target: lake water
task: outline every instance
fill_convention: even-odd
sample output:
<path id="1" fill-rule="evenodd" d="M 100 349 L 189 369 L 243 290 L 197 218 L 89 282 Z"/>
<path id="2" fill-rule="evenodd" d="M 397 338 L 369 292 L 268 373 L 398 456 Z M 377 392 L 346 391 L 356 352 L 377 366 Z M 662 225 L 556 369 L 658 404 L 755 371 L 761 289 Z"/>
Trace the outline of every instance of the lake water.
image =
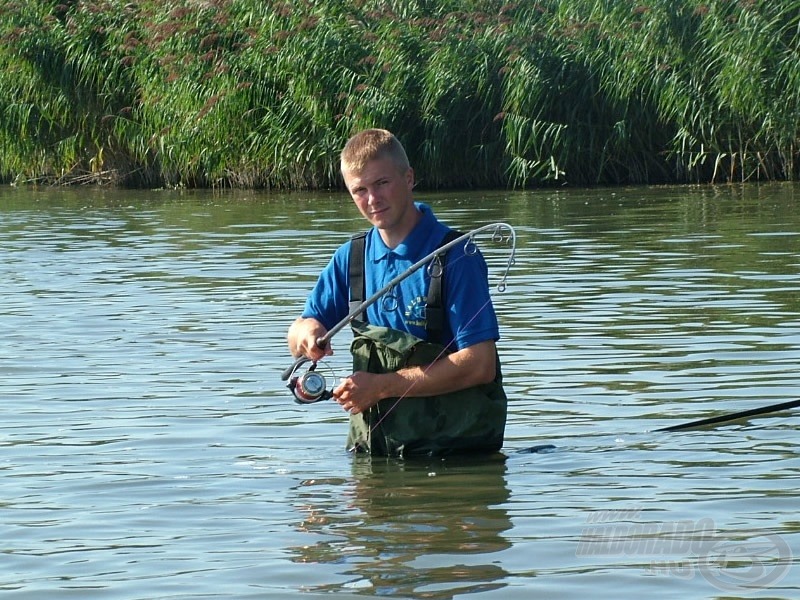
<path id="1" fill-rule="evenodd" d="M 0 554 L 0 590 L 6 599 L 126 599 L 338 597 L 529 599 L 534 598 L 659 598 L 800 597 L 800 554 L 798 409 L 682 432 L 657 432 L 658 428 L 800 398 L 800 185 L 708 188 L 677 187 L 421 195 L 442 219 L 465 231 L 492 222 L 508 222 L 516 231 L 516 260 L 505 292 L 493 292 L 503 337 L 499 344 L 511 403 L 503 458 L 400 461 L 349 456 L 345 451 L 346 417 L 333 402 L 302 406 L 294 403 L 279 374 L 290 364 L 284 334 L 333 249 L 365 225 L 343 195 L 28 189 L 0 188 Z M 483 234 L 476 240 L 489 261 L 492 286 L 498 284 L 510 247 Z M 348 331 L 333 339 L 336 355 L 319 368 L 331 381 L 348 373 Z M 540 444 L 555 444 L 553 452 L 528 454 L 518 451 Z"/>

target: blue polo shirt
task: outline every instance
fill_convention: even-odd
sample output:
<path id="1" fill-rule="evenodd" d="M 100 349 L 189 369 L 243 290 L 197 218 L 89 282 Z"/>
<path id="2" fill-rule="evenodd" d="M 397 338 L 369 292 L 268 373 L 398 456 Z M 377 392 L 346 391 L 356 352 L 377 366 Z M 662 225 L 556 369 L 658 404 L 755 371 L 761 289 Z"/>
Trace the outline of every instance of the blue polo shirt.
<path id="1" fill-rule="evenodd" d="M 447 251 L 444 298 L 447 304 L 445 312 L 447 321 L 444 334 L 446 343 L 454 339 L 455 349 L 462 349 L 487 340 L 497 340 L 499 336 L 498 322 L 490 297 L 487 265 L 480 252 L 466 253 L 461 243 Z M 367 299 L 414 264 L 437 248 L 450 228 L 437 220 L 428 205 L 421 203 L 414 203 L 423 216 L 404 241 L 394 249 L 387 248 L 376 228 L 369 229 L 365 241 L 365 290 Z M 426 303 L 430 277 L 427 268 L 422 267 L 401 282 L 391 291 L 367 308 L 367 320 L 372 324 L 408 332 L 422 339 L 426 339 Z M 320 276 L 306 302 L 302 317 L 318 319 L 329 330 L 349 314 L 349 268 L 350 240 L 338 248 Z"/>

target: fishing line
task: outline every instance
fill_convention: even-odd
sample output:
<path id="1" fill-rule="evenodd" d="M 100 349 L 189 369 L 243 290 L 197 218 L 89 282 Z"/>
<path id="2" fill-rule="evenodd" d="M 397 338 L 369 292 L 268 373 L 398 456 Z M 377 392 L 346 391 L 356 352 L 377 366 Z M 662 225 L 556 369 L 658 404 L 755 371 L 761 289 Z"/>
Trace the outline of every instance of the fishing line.
<path id="1" fill-rule="evenodd" d="M 472 256 L 479 251 L 474 237 L 485 230 L 495 229 L 490 239 L 494 242 L 506 241 L 511 244 L 509 257 L 501 279 L 496 288 L 501 293 L 506 290 L 508 275 L 511 267 L 515 264 L 516 242 L 516 233 L 513 227 L 503 222 L 496 222 L 472 230 L 441 246 L 415 263 L 349 312 L 347 316 L 338 323 L 322 337 L 317 340 L 317 345 L 323 349 L 336 334 L 370 306 L 382 298 L 386 301 L 385 309 L 397 310 L 397 300 L 393 293 L 393 288 L 423 266 L 428 265 L 429 276 L 442 276 L 436 269 L 438 264 L 433 259 L 464 241 L 464 252 L 456 261 Z M 282 373 L 282 381 L 290 380 L 289 387 L 299 403 L 311 403 L 330 398 L 331 394 L 326 388 L 324 377 L 315 370 L 317 363 L 305 357 L 300 357 Z M 755 416 L 764 415 L 800 406 L 800 399 L 697 420 L 652 430 L 656 432 L 675 432 L 715 425 Z M 412 382 L 409 387 L 370 430 L 374 430 L 398 404 L 402 400 L 408 397 L 416 382 Z M 451 340 L 433 362 L 425 368 L 424 373 L 448 351 L 455 340 Z M 313 364 L 303 376 L 296 375 L 299 368 L 308 361 Z M 490 300 L 485 303 L 468 322 L 472 322 L 486 307 Z M 502 233 L 504 227 L 509 232 L 506 237 Z"/>
<path id="2" fill-rule="evenodd" d="M 413 381 L 402 395 L 398 397 L 395 401 L 374 425 L 370 426 L 370 435 L 397 406 L 401 400 L 408 398 L 411 391 L 417 383 L 417 381 Z M 455 261 L 448 264 L 452 265 L 465 258 L 473 256 L 479 251 L 473 239 L 470 238 L 465 246 L 464 255 L 457 257 Z M 440 359 L 446 354 L 455 341 L 455 339 L 451 339 L 438 355 L 423 370 L 423 374 L 427 374 L 428 370 Z M 477 317 L 491 302 L 491 298 L 484 303 L 466 323 L 465 327 L 471 324 Z M 498 291 L 505 291 L 505 283 L 508 270 L 500 283 L 497 287 Z M 437 276 L 443 276 L 441 270 Z M 441 264 L 437 263 L 439 269 L 441 269 Z M 496 240 L 494 234 L 492 240 Z M 470 250 L 466 250 L 469 244 Z M 502 290 L 499 286 L 503 284 Z M 432 263 L 429 268 L 433 266 Z"/>
<path id="3" fill-rule="evenodd" d="M 371 426 L 369 431 L 370 435 L 397 406 L 401 401 L 409 397 L 410 392 L 416 385 L 418 381 L 416 380 L 411 383 L 403 394 L 396 399 L 396 400 L 380 418 L 375 424 Z M 423 374 L 427 374 L 428 370 L 440 359 L 448 352 L 448 350 L 455 340 L 453 339 L 441 351 L 423 370 Z M 468 326 L 490 303 L 492 299 L 488 299 L 465 325 Z"/>

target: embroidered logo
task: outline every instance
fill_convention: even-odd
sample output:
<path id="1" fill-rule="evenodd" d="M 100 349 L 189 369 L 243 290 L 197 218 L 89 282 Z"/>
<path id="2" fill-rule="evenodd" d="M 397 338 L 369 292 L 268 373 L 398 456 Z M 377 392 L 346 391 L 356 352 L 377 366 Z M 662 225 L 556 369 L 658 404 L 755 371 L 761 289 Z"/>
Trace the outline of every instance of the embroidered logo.
<path id="1" fill-rule="evenodd" d="M 417 296 L 407 306 L 404 314 L 407 324 L 422 327 L 426 327 L 427 323 L 426 314 L 427 299 L 421 296 Z"/>

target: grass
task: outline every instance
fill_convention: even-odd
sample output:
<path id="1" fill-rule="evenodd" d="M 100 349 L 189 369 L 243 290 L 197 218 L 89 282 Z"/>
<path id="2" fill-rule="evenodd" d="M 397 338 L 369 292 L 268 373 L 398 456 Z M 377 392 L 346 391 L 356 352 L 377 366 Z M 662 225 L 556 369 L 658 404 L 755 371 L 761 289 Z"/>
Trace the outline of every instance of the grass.
<path id="1" fill-rule="evenodd" d="M 79 1 L 0 0 L 0 179 L 6 182 L 302 189 L 339 187 L 338 152 L 348 137 L 360 129 L 375 126 L 391 128 L 405 144 L 423 187 L 515 187 L 642 183 L 796 180 L 800 174 L 800 0 L 654 0 L 646 3 L 621 0 L 561 0 L 509 3 L 486 0 L 265 2 L 255 0 Z"/>

